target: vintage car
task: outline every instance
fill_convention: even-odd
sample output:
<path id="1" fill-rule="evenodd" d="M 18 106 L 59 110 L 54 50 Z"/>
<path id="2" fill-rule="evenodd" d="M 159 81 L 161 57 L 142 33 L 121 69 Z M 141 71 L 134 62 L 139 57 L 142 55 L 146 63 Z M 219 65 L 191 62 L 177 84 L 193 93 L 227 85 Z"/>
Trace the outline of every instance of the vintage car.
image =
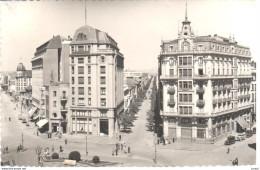
<path id="1" fill-rule="evenodd" d="M 243 132 L 242 134 L 238 134 L 236 137 L 236 141 L 240 141 L 245 140 L 245 134 Z"/>
<path id="2" fill-rule="evenodd" d="M 235 136 L 228 136 L 226 141 L 223 143 L 226 145 L 230 145 L 235 143 Z"/>
<path id="3" fill-rule="evenodd" d="M 251 130 L 246 130 L 246 138 L 248 138 L 252 136 L 253 135 L 253 131 Z"/>
<path id="4" fill-rule="evenodd" d="M 22 121 L 22 123 L 27 123 L 26 118 L 23 118 Z"/>

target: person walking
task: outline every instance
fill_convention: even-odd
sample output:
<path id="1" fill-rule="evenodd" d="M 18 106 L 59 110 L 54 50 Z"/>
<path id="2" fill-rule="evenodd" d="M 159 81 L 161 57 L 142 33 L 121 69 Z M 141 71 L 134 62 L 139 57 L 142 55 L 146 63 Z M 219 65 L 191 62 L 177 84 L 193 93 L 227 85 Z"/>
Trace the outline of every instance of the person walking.
<path id="1" fill-rule="evenodd" d="M 60 152 L 63 152 L 63 149 L 61 145 L 60 146 Z"/>
<path id="2" fill-rule="evenodd" d="M 37 133 L 37 136 L 39 136 L 39 134 L 38 129 L 36 133 Z"/>
<path id="3" fill-rule="evenodd" d="M 17 153 L 21 152 L 20 151 L 20 147 L 18 145 L 17 149 Z"/>
<path id="4" fill-rule="evenodd" d="M 116 157 L 118 154 L 118 148 L 115 149 Z"/>
<path id="5" fill-rule="evenodd" d="M 114 148 L 112 148 L 112 156 L 114 156 Z"/>
<path id="6" fill-rule="evenodd" d="M 238 167 L 238 158 L 235 159 L 235 163 Z"/>
<path id="7" fill-rule="evenodd" d="M 130 146 L 128 146 L 128 154 L 130 154 Z"/>
<path id="8" fill-rule="evenodd" d="M 65 145 L 67 145 L 67 139 L 65 137 Z"/>
<path id="9" fill-rule="evenodd" d="M 121 133 L 119 136 L 119 141 L 121 141 Z"/>
<path id="10" fill-rule="evenodd" d="M 6 153 L 8 153 L 8 146 L 6 146 L 5 151 L 6 149 Z"/>
<path id="11" fill-rule="evenodd" d="M 227 154 L 229 154 L 230 150 L 229 146 L 227 149 Z"/>

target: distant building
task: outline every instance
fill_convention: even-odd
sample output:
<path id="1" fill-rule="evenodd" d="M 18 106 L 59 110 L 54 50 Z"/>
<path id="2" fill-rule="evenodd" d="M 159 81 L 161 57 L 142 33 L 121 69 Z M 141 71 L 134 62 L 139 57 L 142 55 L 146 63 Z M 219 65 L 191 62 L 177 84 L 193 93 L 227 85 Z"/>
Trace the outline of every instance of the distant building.
<path id="1" fill-rule="evenodd" d="M 17 70 L 15 82 L 16 86 L 16 94 L 19 99 L 22 103 L 24 107 L 28 107 L 30 106 L 32 102 L 31 98 L 32 90 L 31 82 L 32 76 L 32 71 L 30 70 L 26 70 L 24 65 L 22 64 L 24 63 L 19 63 L 18 67 L 17 65 Z"/>
<path id="2" fill-rule="evenodd" d="M 124 82 L 123 78 L 124 62 L 124 56 L 120 53 L 116 42 L 106 33 L 92 27 L 85 25 L 76 30 L 72 41 L 70 45 L 70 86 L 71 90 L 70 107 L 70 113 L 71 117 L 69 118 L 70 126 L 70 132 L 75 134 L 79 133 L 83 133 L 96 136 L 105 135 L 113 136 L 118 130 L 118 123 L 117 116 L 123 112 L 124 102 Z"/>
<path id="3" fill-rule="evenodd" d="M 249 48 L 238 44 L 233 38 L 225 38 L 217 35 L 211 36 L 195 36 L 186 15 L 185 19 L 182 23 L 182 28 L 178 35 L 177 39 L 161 42 L 161 52 L 158 58 L 159 93 L 161 104 L 161 116 L 163 119 L 163 132 L 165 137 L 171 139 L 195 141 L 215 140 L 233 133 L 240 132 L 249 127 L 253 106 L 250 97 L 250 87 L 252 83 L 251 61 L 250 50 Z"/>
<path id="4" fill-rule="evenodd" d="M 67 103 L 69 91 L 69 72 L 68 68 L 69 56 L 69 48 L 70 38 L 64 38 L 58 35 L 59 36 L 55 36 L 51 39 L 37 48 L 33 58 L 31 59 L 32 65 L 32 99 L 34 108 L 29 112 L 31 119 L 47 119 L 49 122 L 49 130 L 54 132 L 59 130 L 62 132 L 66 132 L 68 110 L 62 109 L 67 107 Z"/>

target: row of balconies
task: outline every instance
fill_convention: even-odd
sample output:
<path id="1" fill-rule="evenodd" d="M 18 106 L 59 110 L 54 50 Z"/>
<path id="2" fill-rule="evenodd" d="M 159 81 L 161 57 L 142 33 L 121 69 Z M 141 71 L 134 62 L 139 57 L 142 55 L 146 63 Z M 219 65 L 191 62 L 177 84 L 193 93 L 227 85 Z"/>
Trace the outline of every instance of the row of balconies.
<path id="1" fill-rule="evenodd" d="M 227 91 L 231 90 L 232 86 L 230 85 L 223 85 L 225 86 L 222 85 L 220 86 L 215 86 L 213 87 L 213 91 L 218 91 L 229 90 Z"/>
<path id="2" fill-rule="evenodd" d="M 213 99 L 213 104 L 218 104 L 222 103 L 229 102 L 231 101 L 231 97 L 225 97 L 227 98 Z"/>
<path id="3" fill-rule="evenodd" d="M 196 103 L 197 107 L 204 107 L 205 103 L 205 100 L 201 99 L 198 99 Z M 169 107 L 170 106 L 174 106 L 176 104 L 175 101 L 176 100 L 173 100 L 169 99 L 167 103 Z"/>
<path id="4" fill-rule="evenodd" d="M 252 75 L 240 75 L 236 76 L 232 75 L 210 75 L 212 76 L 206 75 L 195 75 L 194 74 L 193 79 L 223 79 L 238 78 L 252 78 Z M 180 79 L 184 77 L 180 77 L 176 75 L 160 75 L 160 79 Z M 191 78 L 193 77 L 188 77 Z"/>
<path id="5" fill-rule="evenodd" d="M 250 94 L 244 94 L 246 95 L 242 95 L 238 96 L 238 100 L 246 99 L 250 99 Z"/>

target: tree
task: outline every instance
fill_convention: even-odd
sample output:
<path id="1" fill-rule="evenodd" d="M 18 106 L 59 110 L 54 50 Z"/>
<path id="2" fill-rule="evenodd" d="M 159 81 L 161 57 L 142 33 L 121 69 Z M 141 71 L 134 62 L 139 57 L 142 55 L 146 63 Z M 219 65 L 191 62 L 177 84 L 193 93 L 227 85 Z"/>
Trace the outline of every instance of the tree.
<path id="1" fill-rule="evenodd" d="M 124 113 L 120 115 L 119 120 L 120 120 L 120 124 L 124 129 L 124 131 L 131 126 L 133 126 L 133 122 L 132 124 L 133 120 L 133 117 L 132 116 L 127 114 L 128 113 Z"/>

